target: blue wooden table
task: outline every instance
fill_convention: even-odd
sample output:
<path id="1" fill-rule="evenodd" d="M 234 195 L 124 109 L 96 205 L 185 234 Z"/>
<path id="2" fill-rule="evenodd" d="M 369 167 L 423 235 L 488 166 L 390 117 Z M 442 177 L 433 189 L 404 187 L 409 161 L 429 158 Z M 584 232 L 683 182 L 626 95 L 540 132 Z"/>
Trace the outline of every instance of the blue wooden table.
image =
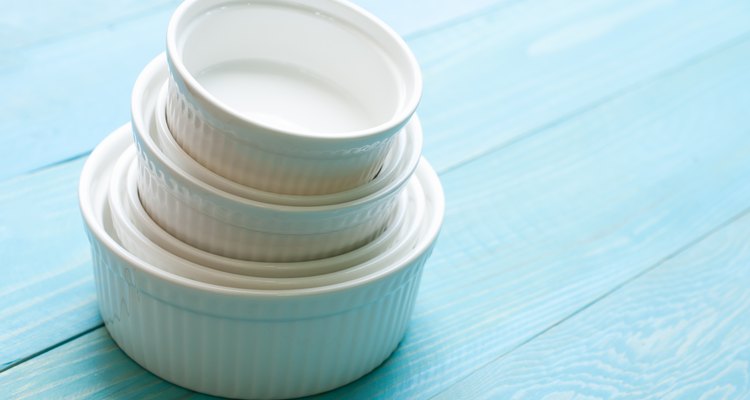
<path id="1" fill-rule="evenodd" d="M 750 398 L 750 2 L 743 0 L 541 0 L 387 1 L 363 0 L 358 2 L 383 18 L 405 36 L 424 68 L 425 92 L 419 112 L 425 128 L 425 153 L 439 172 L 447 193 L 447 215 L 439 244 L 426 269 L 414 315 L 405 339 L 391 358 L 367 377 L 321 397 L 460 398 Z M 77 207 L 77 179 L 86 156 L 103 137 L 129 119 L 129 91 L 140 69 L 163 48 L 167 20 L 177 2 L 128 0 L 63 2 L 32 0 L 3 3 L 0 23 L 0 398 L 173 398 L 203 397 L 163 381 L 134 364 L 109 338 L 98 313 L 88 246 Z"/>

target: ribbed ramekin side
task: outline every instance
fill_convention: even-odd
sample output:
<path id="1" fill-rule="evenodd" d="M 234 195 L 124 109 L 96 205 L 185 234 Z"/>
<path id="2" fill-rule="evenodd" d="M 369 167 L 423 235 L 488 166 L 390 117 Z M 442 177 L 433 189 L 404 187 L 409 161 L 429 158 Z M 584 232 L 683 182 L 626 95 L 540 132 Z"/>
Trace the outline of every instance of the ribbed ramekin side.
<path id="1" fill-rule="evenodd" d="M 126 353 L 145 368 L 167 380 L 194 390 L 215 395 L 244 398 L 283 398 L 307 395 L 333 389 L 357 379 L 382 363 L 397 346 L 405 331 L 419 284 L 424 257 L 415 261 L 413 273 L 405 275 L 405 281 L 360 307 L 337 314 L 289 320 L 250 320 L 215 317 L 157 299 L 175 295 L 151 292 L 168 289 L 156 282 L 146 283 L 132 279 L 132 268 L 93 239 L 92 252 L 101 312 L 111 336 Z M 301 297 L 297 306 L 311 315 L 321 315 L 321 310 L 314 309 Z M 193 295 L 186 289 L 181 300 L 189 302 Z"/>
<path id="2" fill-rule="evenodd" d="M 304 195 L 326 194 L 339 192 L 359 186 L 371 180 L 378 172 L 393 141 L 393 135 L 361 146 L 333 151 L 316 150 L 307 148 L 303 145 L 291 146 L 286 141 L 275 145 L 260 142 L 248 134 L 242 137 L 226 131 L 212 122 L 213 117 L 194 105 L 170 78 L 166 111 L 169 128 L 178 143 L 191 157 L 207 168 L 226 178 L 242 184 L 269 192 Z"/>

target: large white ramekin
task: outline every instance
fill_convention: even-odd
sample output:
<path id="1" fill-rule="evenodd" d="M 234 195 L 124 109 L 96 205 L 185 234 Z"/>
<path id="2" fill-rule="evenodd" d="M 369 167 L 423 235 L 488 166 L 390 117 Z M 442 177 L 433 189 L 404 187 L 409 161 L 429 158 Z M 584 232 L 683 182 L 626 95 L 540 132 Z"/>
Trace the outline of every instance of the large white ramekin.
<path id="1" fill-rule="evenodd" d="M 113 224 L 119 240 L 124 247 L 143 260 L 185 277 L 228 286 L 258 288 L 252 285 L 253 279 L 246 279 L 213 272 L 215 270 L 247 276 L 266 278 L 296 278 L 327 274 L 364 264 L 386 257 L 390 253 L 415 240 L 410 228 L 402 225 L 417 226 L 416 221 L 421 220 L 420 210 L 413 207 L 424 208 L 419 185 L 415 179 L 402 194 L 396 213 L 385 231 L 371 242 L 362 247 L 335 257 L 295 263 L 264 263 L 226 258 L 202 251 L 174 238 L 152 221 L 141 205 L 137 190 L 137 172 L 134 149 L 128 149 L 121 157 L 111 174 L 109 201 Z M 276 281 L 257 280 L 265 288 L 289 288 L 289 285 L 272 286 Z M 300 281 L 298 287 L 315 283 L 320 280 Z"/>
<path id="2" fill-rule="evenodd" d="M 418 63 L 406 44 L 395 32 L 375 17 L 354 5 L 340 0 L 287 0 L 273 1 L 215 0 L 187 0 L 178 7 L 170 21 L 167 34 L 167 52 L 171 75 L 166 117 L 177 142 L 195 159 L 218 174 L 245 185 L 271 192 L 291 194 L 321 194 L 337 192 L 358 186 L 370 180 L 378 171 L 395 134 L 410 120 L 421 97 L 422 81 Z M 206 79 L 232 67 L 232 84 L 221 87 L 241 87 L 243 94 L 229 97 L 207 83 Z M 314 110 L 330 96 L 351 110 Z M 264 75 L 261 87 L 242 87 L 241 77 Z M 287 88 L 326 88 L 320 94 L 290 93 Z M 256 101 L 247 111 L 232 102 L 236 99 Z M 367 116 L 359 122 L 340 125 L 354 114 Z M 243 72 L 235 71 L 242 64 Z"/>
<path id="3" fill-rule="evenodd" d="M 440 228 L 444 212 L 443 192 L 436 174 L 425 162 L 416 173 L 424 192 L 427 202 L 418 243 L 398 260 L 369 274 L 334 285 L 295 290 L 242 290 L 203 283 L 163 271 L 157 266 L 146 263 L 127 251 L 116 241 L 107 208 L 107 187 L 114 162 L 132 142 L 125 126 L 103 141 L 90 156 L 82 171 L 79 192 L 81 210 L 91 245 L 97 294 L 103 319 L 114 340 L 128 355 L 145 368 L 164 379 L 196 391 L 235 398 L 284 398 L 314 394 L 335 388 L 357 379 L 379 365 L 395 348 L 403 335 L 412 311 L 423 266 L 431 251 Z"/>
<path id="4" fill-rule="evenodd" d="M 167 89 L 166 84 L 160 92 L 156 107 L 156 131 L 151 133 L 153 139 L 164 154 L 186 173 L 218 189 L 237 196 L 266 203 L 296 206 L 314 206 L 344 203 L 371 195 L 394 181 L 401 181 L 412 174 L 421 157 L 422 143 L 421 126 L 417 116 L 394 137 L 394 142 L 375 178 L 361 185 L 341 192 L 318 195 L 298 195 L 271 193 L 237 183 L 213 172 L 192 158 L 177 142 L 169 129 L 166 118 L 166 105 Z"/>
<path id="5" fill-rule="evenodd" d="M 399 174 L 400 181 L 395 180 L 370 195 L 345 203 L 320 206 L 289 206 L 253 201 L 217 189 L 187 174 L 160 150 L 151 133 L 156 131 L 156 103 L 159 91 L 168 76 L 165 59 L 162 54 L 146 66 L 134 86 L 132 98 L 132 116 L 133 132 L 139 152 L 139 191 L 144 208 L 159 225 L 175 237 L 193 246 L 212 253 L 232 258 L 258 261 L 279 262 L 303 261 L 335 256 L 363 246 L 382 232 L 394 209 L 399 192 L 405 187 L 408 177 Z"/>

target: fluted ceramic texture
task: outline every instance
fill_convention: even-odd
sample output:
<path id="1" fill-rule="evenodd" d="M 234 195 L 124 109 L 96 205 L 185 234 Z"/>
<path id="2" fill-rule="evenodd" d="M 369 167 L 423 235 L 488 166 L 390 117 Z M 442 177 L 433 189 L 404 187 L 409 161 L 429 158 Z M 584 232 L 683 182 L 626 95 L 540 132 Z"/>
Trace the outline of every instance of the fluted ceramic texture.
<path id="1" fill-rule="evenodd" d="M 195 247 L 215 254 L 238 259 L 275 262 L 303 261 L 339 255 L 364 245 L 381 233 L 394 212 L 399 191 L 354 209 L 311 216 L 293 212 L 275 211 L 228 201 L 222 203 L 203 195 L 198 191 L 164 173 L 143 151 L 139 151 L 139 172 L 138 185 L 141 202 L 148 213 L 163 229 L 179 239 Z"/>
<path id="2" fill-rule="evenodd" d="M 431 251 L 426 252 L 397 273 L 367 285 L 352 287 L 340 292 L 261 299 L 217 294 L 184 287 L 143 272 L 132 266 L 90 234 L 98 299 L 102 316 L 112 337 L 127 354 L 146 369 L 169 381 L 194 390 L 215 395 L 240 398 L 284 398 L 308 395 L 332 389 L 357 379 L 383 362 L 394 350 L 403 336 L 414 305 L 423 266 Z"/>
<path id="3" fill-rule="evenodd" d="M 166 111 L 169 128 L 179 145 L 194 159 L 213 172 L 241 184 L 269 192 L 290 194 L 309 195 L 335 193 L 356 187 L 369 181 L 377 174 L 393 141 L 393 135 L 352 148 L 334 149 L 319 146 L 313 147 L 303 144 L 295 144 L 294 140 L 278 141 L 263 141 L 251 135 L 240 135 L 229 131 L 215 118 L 196 106 L 185 89 L 180 87 L 170 77 Z"/>

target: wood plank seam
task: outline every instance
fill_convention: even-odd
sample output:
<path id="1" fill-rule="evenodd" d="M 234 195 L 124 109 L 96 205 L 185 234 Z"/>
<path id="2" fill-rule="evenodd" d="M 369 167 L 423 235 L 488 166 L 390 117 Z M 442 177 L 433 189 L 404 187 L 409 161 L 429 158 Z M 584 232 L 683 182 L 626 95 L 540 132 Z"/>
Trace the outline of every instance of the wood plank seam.
<path id="1" fill-rule="evenodd" d="M 678 65 L 641 80 L 585 105 L 573 111 L 518 135 L 507 141 L 496 146 L 490 147 L 484 151 L 473 155 L 463 160 L 439 169 L 440 174 L 452 171 L 474 161 L 494 154 L 508 147 L 526 140 L 547 130 L 563 124 L 567 121 L 584 114 L 594 109 L 640 89 L 659 80 L 664 79 L 677 72 L 710 58 L 714 55 L 740 45 L 750 40 L 750 32 L 746 32 L 693 57 Z"/>
<path id="2" fill-rule="evenodd" d="M 91 154 L 93 148 L 84 152 L 68 157 L 64 159 L 47 164 L 33 169 L 26 172 L 10 178 L 8 179 L 13 179 L 18 176 L 32 174 L 44 171 L 45 170 L 59 166 L 69 162 L 73 162 L 80 159 L 84 158 Z"/>
<path id="3" fill-rule="evenodd" d="M 87 329 L 79 333 L 68 338 L 36 352 L 17 360 L 14 360 L 10 362 L 0 366 L 0 374 L 24 363 L 36 357 L 44 354 L 59 347 L 71 342 L 96 330 L 105 327 L 103 323 L 95 326 Z"/>
<path id="4" fill-rule="evenodd" d="M 600 301 L 618 292 L 628 285 L 632 284 L 639 279 L 648 273 L 658 268 L 666 263 L 725 229 L 729 226 L 747 216 L 750 215 L 750 206 L 742 211 L 723 222 L 674 251 L 655 263 L 622 282 L 603 294 L 592 300 L 573 312 L 557 321 L 488 362 L 476 367 L 473 371 L 444 389 L 429 398 L 432 399 L 439 397 L 442 393 L 448 391 L 455 386 L 470 378 L 478 371 L 520 349 L 564 323 L 590 308 Z"/>

